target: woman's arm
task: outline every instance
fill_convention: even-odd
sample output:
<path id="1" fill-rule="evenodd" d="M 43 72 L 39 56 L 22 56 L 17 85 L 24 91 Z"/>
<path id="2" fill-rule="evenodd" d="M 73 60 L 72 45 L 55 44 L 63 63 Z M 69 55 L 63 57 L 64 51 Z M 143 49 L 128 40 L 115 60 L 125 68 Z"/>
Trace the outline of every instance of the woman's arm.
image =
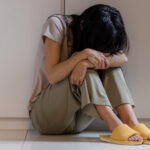
<path id="1" fill-rule="evenodd" d="M 84 59 L 80 61 L 79 61 L 73 70 L 71 74 L 70 79 L 71 84 L 81 85 L 83 82 L 86 72 L 87 69 L 90 68 L 95 68 L 95 63 L 92 62 L 92 64 L 88 59 Z M 108 65 L 106 65 L 104 69 L 108 69 L 110 67 L 116 67 L 120 66 L 126 62 L 128 61 L 126 60 L 128 60 L 126 55 L 122 52 L 121 51 L 116 54 L 111 55 L 107 53 L 104 53 L 105 56 L 108 62 L 109 62 Z"/>
<path id="2" fill-rule="evenodd" d="M 82 60 L 89 58 L 94 62 L 95 66 L 99 66 L 99 65 L 102 61 L 104 56 L 100 53 L 97 51 L 93 49 L 87 48 L 83 49 L 82 51 L 75 55 L 73 55 L 69 58 L 66 60 L 62 62 L 60 62 L 61 48 L 61 44 L 47 37 L 46 37 L 45 41 L 46 59 L 46 67 L 47 77 L 50 83 L 53 84 L 62 80 L 69 75 L 76 65 Z"/>
<path id="3" fill-rule="evenodd" d="M 95 68 L 95 66 L 87 59 L 83 59 L 85 60 L 81 60 L 79 63 L 83 65 L 87 68 Z"/>
<path id="4" fill-rule="evenodd" d="M 78 62 L 84 59 L 86 59 L 87 56 L 86 55 L 84 52 L 81 52 L 73 56 L 72 56 L 66 60 L 60 63 L 60 53 L 61 49 L 60 44 L 46 37 L 45 42 L 46 58 L 46 67 L 47 77 L 49 81 L 51 84 L 55 84 L 56 82 L 60 81 L 69 75 L 69 74 L 73 69 Z"/>
<path id="5" fill-rule="evenodd" d="M 107 55 L 104 54 L 109 62 L 109 67 L 117 67 L 122 65 L 128 61 L 128 59 L 126 55 L 121 51 L 119 51 L 119 52 L 115 54 L 109 55 L 105 54 Z M 95 68 L 95 65 L 88 60 L 89 59 L 86 59 L 82 60 L 78 63 L 80 63 L 86 67 L 89 68 Z"/>
<path id="6" fill-rule="evenodd" d="M 128 62 L 128 58 L 127 58 L 126 54 L 121 51 L 122 52 L 119 52 L 115 54 L 113 54 L 107 57 L 107 59 L 108 59 L 110 63 L 110 67 L 119 67 L 123 65 L 124 63 Z"/>

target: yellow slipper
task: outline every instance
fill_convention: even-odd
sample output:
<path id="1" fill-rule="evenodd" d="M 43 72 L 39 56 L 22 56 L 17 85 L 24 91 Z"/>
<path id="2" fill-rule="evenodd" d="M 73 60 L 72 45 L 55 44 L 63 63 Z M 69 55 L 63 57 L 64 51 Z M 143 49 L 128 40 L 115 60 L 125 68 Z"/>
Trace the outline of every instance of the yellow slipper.
<path id="1" fill-rule="evenodd" d="M 138 132 L 129 127 L 127 124 L 122 124 L 118 126 L 112 131 L 111 135 L 99 135 L 100 139 L 103 141 L 113 143 L 119 144 L 132 145 L 138 145 L 143 143 L 143 141 L 128 141 L 128 138 L 133 135 L 136 134 L 138 134 Z"/>
<path id="2" fill-rule="evenodd" d="M 139 132 L 139 133 L 143 138 L 143 144 L 150 144 L 150 140 L 147 140 L 147 139 L 150 135 L 150 130 L 144 123 L 140 123 L 133 128 L 133 129 L 138 132 Z"/>

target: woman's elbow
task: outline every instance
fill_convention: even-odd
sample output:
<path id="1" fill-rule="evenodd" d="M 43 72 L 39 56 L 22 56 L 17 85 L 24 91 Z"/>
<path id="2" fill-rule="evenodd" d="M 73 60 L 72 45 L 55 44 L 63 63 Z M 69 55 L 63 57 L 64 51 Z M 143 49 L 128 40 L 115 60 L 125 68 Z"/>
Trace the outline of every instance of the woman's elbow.
<path id="1" fill-rule="evenodd" d="M 52 76 L 48 76 L 48 80 L 51 85 L 55 84 L 56 82 Z"/>
<path id="2" fill-rule="evenodd" d="M 126 64 L 128 61 L 128 60 L 127 56 L 125 56 L 124 61 Z"/>
<path id="3" fill-rule="evenodd" d="M 128 62 L 128 58 L 126 54 L 124 52 L 123 55 L 123 63 L 127 63 Z"/>

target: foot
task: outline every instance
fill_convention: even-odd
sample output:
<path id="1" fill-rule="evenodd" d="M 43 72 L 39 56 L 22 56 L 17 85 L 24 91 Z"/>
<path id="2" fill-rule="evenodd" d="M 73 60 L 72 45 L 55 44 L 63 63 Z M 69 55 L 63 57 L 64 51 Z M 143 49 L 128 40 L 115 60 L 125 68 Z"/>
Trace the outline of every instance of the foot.
<path id="1" fill-rule="evenodd" d="M 132 128 L 137 125 L 139 124 L 139 122 L 135 122 L 137 123 L 130 121 L 126 122 L 126 124 Z M 149 140 L 150 142 L 150 135 L 147 140 Z M 141 136 L 140 135 L 140 137 L 141 137 Z M 142 139 L 143 139 L 143 138 L 142 137 Z"/>
<path id="2" fill-rule="evenodd" d="M 128 141 L 140 141 L 144 139 L 138 134 L 135 134 L 131 136 L 128 138 Z M 111 132 L 118 126 L 122 124 L 123 123 L 118 123 L 113 126 L 111 124 L 110 129 Z"/>
<path id="3" fill-rule="evenodd" d="M 128 138 L 128 141 L 142 141 L 143 139 L 140 135 L 136 134 L 133 135 Z"/>

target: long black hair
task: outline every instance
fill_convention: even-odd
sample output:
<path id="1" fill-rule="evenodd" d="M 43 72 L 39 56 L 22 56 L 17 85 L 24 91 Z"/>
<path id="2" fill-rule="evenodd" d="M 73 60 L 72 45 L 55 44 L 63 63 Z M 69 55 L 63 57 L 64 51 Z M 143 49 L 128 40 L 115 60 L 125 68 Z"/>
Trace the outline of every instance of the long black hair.
<path id="1" fill-rule="evenodd" d="M 129 50 L 129 42 L 122 17 L 119 11 L 115 8 L 108 5 L 101 4 L 97 4 L 87 8 L 81 15 L 73 14 L 70 15 L 73 17 L 73 23 L 72 21 L 71 27 L 73 35 L 73 40 L 72 53 L 76 51 L 80 51 L 86 48 L 91 48 L 100 51 L 104 53 L 110 53 L 112 54 L 117 52 L 120 50 L 122 50 L 127 54 Z"/>

